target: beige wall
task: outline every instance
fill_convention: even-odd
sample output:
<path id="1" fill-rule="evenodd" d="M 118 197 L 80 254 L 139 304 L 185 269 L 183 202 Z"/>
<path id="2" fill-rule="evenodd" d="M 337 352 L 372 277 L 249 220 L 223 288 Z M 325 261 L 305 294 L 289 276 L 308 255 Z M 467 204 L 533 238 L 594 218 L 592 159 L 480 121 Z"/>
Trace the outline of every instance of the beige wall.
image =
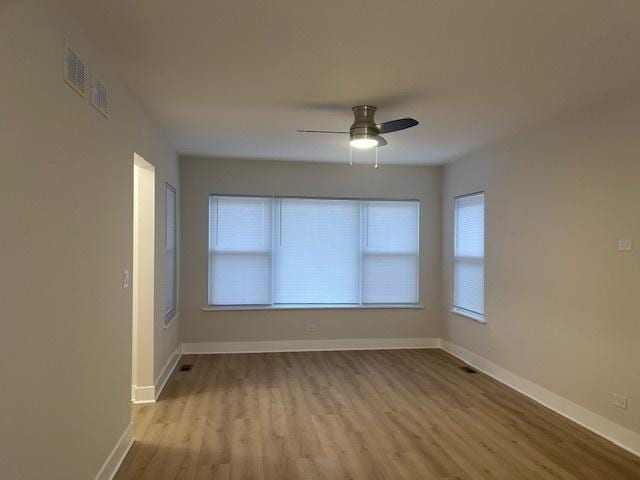
<path id="1" fill-rule="evenodd" d="M 517 374 L 635 431 L 640 431 L 640 347 L 640 318 L 638 311 L 640 288 L 640 91 L 629 92 L 605 104 L 565 117 L 446 166 L 443 187 L 443 249 L 444 255 L 443 308 L 451 307 L 453 211 L 453 196 L 481 190 L 486 190 L 486 325 L 445 312 L 445 338 Z M 629 411 L 618 409 L 611 404 L 613 392 L 629 397 Z M 633 238 L 637 244 L 632 252 L 617 252 L 617 240 L 621 238 Z"/>
<path id="2" fill-rule="evenodd" d="M 87 40 L 70 15 L 53 0 L 0 0 L 0 180 L 1 256 L 0 297 L 0 370 L 5 388 L 0 396 L 0 478 L 85 480 L 93 478 L 130 420 L 131 290 L 121 289 L 121 271 L 132 266 L 133 152 L 137 152 L 156 167 L 156 281 L 154 339 L 154 379 L 179 342 L 351 338 L 443 337 L 633 430 L 640 431 L 640 415 L 635 403 L 640 396 L 640 325 L 637 312 L 640 227 L 640 91 L 464 158 L 446 168 L 442 193 L 440 167 L 384 167 L 379 171 L 362 166 L 183 158 L 180 178 L 175 153 L 145 112 Z M 212 192 L 225 193 L 412 198 L 421 199 L 421 299 L 424 310 L 375 310 L 202 312 L 207 300 L 207 195 Z M 451 297 L 451 208 L 453 196 L 481 189 L 487 190 L 487 326 L 450 314 L 439 320 Z M 164 181 L 182 189 L 180 320 L 164 329 Z M 90 65 L 98 68 L 109 88 L 112 113 L 108 121 L 62 81 L 63 38 L 68 37 Z M 612 407 L 612 392 L 629 396 L 631 406 L 626 412 Z M 637 239 L 634 252 L 616 252 L 616 240 L 625 237 Z M 306 332 L 306 321 L 316 322 L 317 332 Z"/>
<path id="3" fill-rule="evenodd" d="M 241 341 L 307 339 L 439 337 L 440 293 L 440 196 L 441 172 L 439 167 L 413 167 L 385 166 L 378 171 L 369 166 L 349 166 L 345 164 L 326 164 L 215 159 L 207 158 L 181 158 L 182 222 L 182 338 L 184 342 Z M 210 193 L 272 195 L 296 195 L 311 196 L 416 198 L 421 200 L 421 252 L 420 295 L 424 309 L 371 309 L 341 310 L 201 311 L 207 304 L 208 197 Z M 317 325 L 317 332 L 306 332 L 306 321 Z"/>
<path id="4" fill-rule="evenodd" d="M 132 264 L 132 214 L 133 152 L 138 152 L 156 167 L 156 192 L 164 193 L 165 179 L 178 183 L 177 157 L 143 110 L 113 74 L 73 20 L 54 0 L 12 0 L 0 2 L 0 211 L 1 225 L 0 328 L 0 375 L 4 384 L 0 398 L 0 478 L 23 480 L 92 480 L 130 421 L 131 329 L 131 290 L 121 289 L 121 272 Z M 100 71 L 110 91 L 111 115 L 107 121 L 63 81 L 63 43 L 68 36 L 89 64 Z M 156 321 L 157 343 L 155 364 L 162 366 L 178 341 L 178 322 L 164 332 L 161 315 Z M 156 283 L 163 286 L 162 235 L 158 236 Z M 161 233 L 164 226 L 164 195 L 158 195 L 156 225 Z M 162 292 L 156 295 L 157 311 L 162 312 Z"/>

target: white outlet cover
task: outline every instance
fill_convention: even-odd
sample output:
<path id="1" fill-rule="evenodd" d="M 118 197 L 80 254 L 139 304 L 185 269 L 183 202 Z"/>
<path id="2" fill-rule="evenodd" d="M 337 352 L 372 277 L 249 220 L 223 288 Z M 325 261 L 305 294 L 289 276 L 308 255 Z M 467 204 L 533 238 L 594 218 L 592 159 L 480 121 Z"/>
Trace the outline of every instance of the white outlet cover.
<path id="1" fill-rule="evenodd" d="M 613 394 L 613 402 L 616 407 L 627 410 L 627 398 L 621 395 L 617 394 Z"/>
<path id="2" fill-rule="evenodd" d="M 129 288 L 130 286 L 130 271 L 127 269 L 126 268 L 123 272 L 122 277 L 122 288 L 125 289 Z"/>
<path id="3" fill-rule="evenodd" d="M 632 240 L 630 239 L 619 239 L 618 242 L 618 250 L 621 251 L 631 251 L 632 249 Z"/>

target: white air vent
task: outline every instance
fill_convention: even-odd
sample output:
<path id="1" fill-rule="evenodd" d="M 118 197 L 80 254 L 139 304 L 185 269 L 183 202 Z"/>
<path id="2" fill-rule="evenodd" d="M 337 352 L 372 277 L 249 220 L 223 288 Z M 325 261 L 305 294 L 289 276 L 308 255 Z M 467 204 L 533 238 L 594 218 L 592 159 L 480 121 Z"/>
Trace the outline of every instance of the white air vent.
<path id="1" fill-rule="evenodd" d="M 103 82 L 98 78 L 94 71 L 92 72 L 91 87 L 91 104 L 106 117 L 108 118 L 109 113 L 108 100 L 108 94 L 107 89 Z"/>
<path id="2" fill-rule="evenodd" d="M 86 97 L 87 77 L 87 68 L 85 64 L 71 47 L 68 42 L 65 41 L 65 60 L 64 77 L 66 82 L 75 90 L 84 97 Z"/>

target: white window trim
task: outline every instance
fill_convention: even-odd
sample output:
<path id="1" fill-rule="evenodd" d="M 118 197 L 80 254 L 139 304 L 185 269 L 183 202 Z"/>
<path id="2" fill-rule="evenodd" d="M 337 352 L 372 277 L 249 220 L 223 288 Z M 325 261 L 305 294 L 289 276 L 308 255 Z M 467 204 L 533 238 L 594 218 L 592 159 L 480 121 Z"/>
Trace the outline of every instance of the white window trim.
<path id="1" fill-rule="evenodd" d="M 164 312 L 163 328 L 166 329 L 170 327 L 175 321 L 179 317 L 179 313 L 178 309 L 179 301 L 178 297 L 179 293 L 179 281 L 178 268 L 179 248 L 178 239 L 179 237 L 177 227 L 178 229 L 178 198 L 177 189 L 167 182 L 165 182 L 165 250 L 166 248 L 166 217 L 167 207 L 166 203 L 167 197 L 167 189 L 171 189 L 175 195 L 174 218 L 175 241 L 174 264 L 174 277 L 173 281 L 174 299 L 174 305 L 172 309 Z"/>
<path id="2" fill-rule="evenodd" d="M 240 305 L 219 305 L 209 304 L 209 297 L 211 286 L 211 277 L 210 273 L 211 259 L 210 240 L 207 241 L 207 255 L 208 259 L 207 274 L 207 302 L 201 311 L 240 311 L 263 310 L 275 310 L 342 309 L 424 309 L 424 305 L 421 303 L 420 278 L 421 269 L 420 258 L 421 249 L 420 244 L 420 228 L 421 200 L 414 198 L 379 198 L 357 197 L 333 197 L 311 196 L 267 195 L 232 194 L 222 193 L 210 193 L 207 197 L 208 206 L 211 197 L 238 197 L 283 199 L 340 200 L 364 202 L 368 201 L 409 202 L 418 202 L 418 250 L 416 254 L 417 260 L 417 303 L 380 304 L 370 303 L 346 304 L 270 304 L 258 305 L 254 304 Z M 272 264 L 275 259 L 275 253 L 271 252 Z M 209 221 L 209 212 L 207 208 L 207 225 Z M 272 208 L 275 210 L 276 206 L 274 201 Z M 275 224 L 273 229 L 275 237 Z M 361 257 L 363 253 L 361 249 Z"/>
<path id="3" fill-rule="evenodd" d="M 452 279 L 451 292 L 452 296 L 451 300 L 452 306 L 449 310 L 449 312 L 475 321 L 482 324 L 487 324 L 486 315 L 456 306 L 453 300 L 455 285 L 455 272 L 456 254 L 455 256 L 457 237 L 457 212 L 456 203 L 458 199 L 478 195 L 483 195 L 485 200 L 485 239 L 486 237 L 486 192 L 482 190 L 471 193 L 454 196 L 454 244 L 452 264 Z M 483 275 L 486 275 L 486 248 L 482 258 L 483 262 Z M 483 296 L 485 296 L 486 288 L 483 288 Z"/>
<path id="4" fill-rule="evenodd" d="M 282 305 L 253 305 L 221 306 L 209 305 L 202 308 L 202 311 L 240 311 L 263 310 L 310 310 L 314 309 L 321 310 L 378 309 L 424 309 L 424 304 L 284 304 Z"/>
<path id="5" fill-rule="evenodd" d="M 448 311 L 451 313 L 464 317 L 471 319 L 482 324 L 486 324 L 487 322 L 484 315 L 461 308 L 457 307 L 453 307 Z"/>
<path id="6" fill-rule="evenodd" d="M 168 313 L 165 317 L 165 320 L 163 325 L 163 329 L 167 329 L 171 327 L 174 322 L 178 319 L 180 315 L 179 311 L 175 310 L 174 310 L 172 315 L 168 315 Z"/>

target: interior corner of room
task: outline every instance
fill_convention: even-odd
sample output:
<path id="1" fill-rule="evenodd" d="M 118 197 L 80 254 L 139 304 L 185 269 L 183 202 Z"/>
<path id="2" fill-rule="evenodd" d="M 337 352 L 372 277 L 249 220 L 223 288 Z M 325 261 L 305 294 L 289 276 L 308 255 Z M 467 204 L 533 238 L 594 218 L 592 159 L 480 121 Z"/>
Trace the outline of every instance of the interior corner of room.
<path id="1" fill-rule="evenodd" d="M 415 2 L 403 6 L 349 2 L 180 2 L 69 0 L 0 1 L 0 166 L 2 278 L 1 362 L 0 477 L 19 480 L 230 479 L 547 478 L 588 479 L 640 478 L 640 324 L 637 313 L 640 260 L 634 240 L 640 237 L 640 61 L 640 5 L 633 2 Z"/>

